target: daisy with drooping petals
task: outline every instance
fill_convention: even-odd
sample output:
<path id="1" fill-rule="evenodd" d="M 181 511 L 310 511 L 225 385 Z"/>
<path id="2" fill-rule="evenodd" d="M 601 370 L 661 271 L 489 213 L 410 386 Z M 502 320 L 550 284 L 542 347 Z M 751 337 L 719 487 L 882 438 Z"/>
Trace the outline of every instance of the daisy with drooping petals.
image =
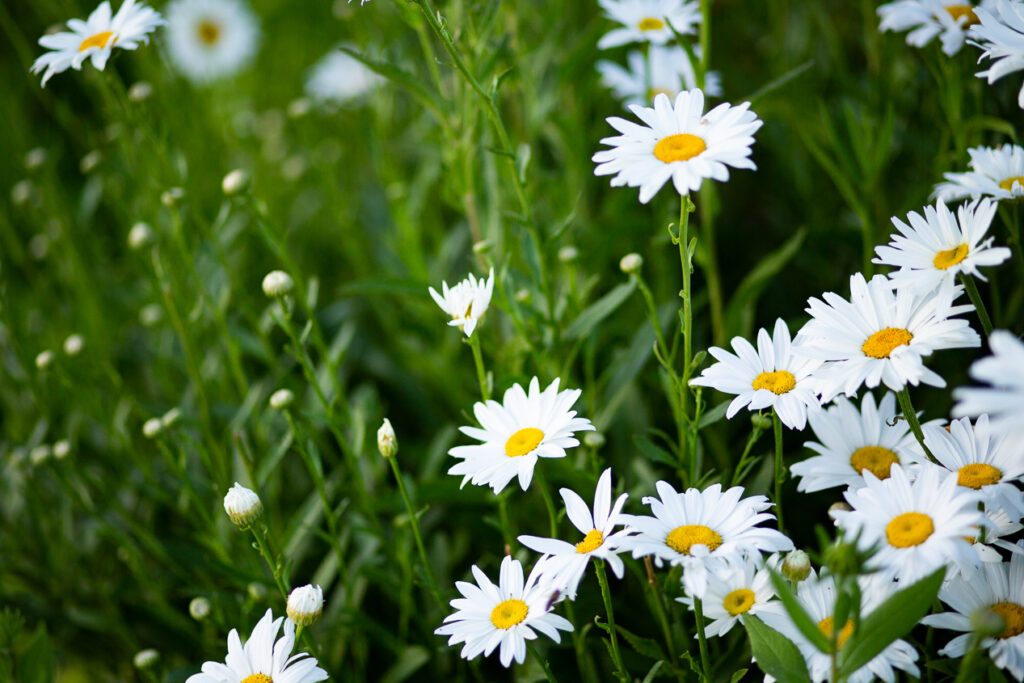
<path id="1" fill-rule="evenodd" d="M 304 653 L 291 656 L 295 641 L 295 624 L 283 617 L 275 619 L 269 609 L 257 624 L 245 645 L 241 644 L 237 630 L 232 629 L 228 636 L 228 652 L 224 664 L 208 661 L 202 665 L 202 673 L 191 675 L 185 683 L 314 683 L 328 679 L 328 674 L 317 665 L 317 661 Z M 276 639 L 283 622 L 283 633 L 282 638 Z"/>
<path id="2" fill-rule="evenodd" d="M 670 178 L 681 196 L 700 189 L 704 177 L 726 182 L 729 177 L 728 167 L 754 170 L 756 166 L 749 158 L 754 140 L 753 135 L 763 123 L 749 108 L 749 102 L 734 106 L 723 103 L 703 115 L 704 93 L 697 88 L 677 94 L 674 104 L 664 93 L 656 95 L 653 108 L 630 106 L 631 111 L 646 125 L 637 124 L 618 117 L 608 117 L 607 122 L 623 135 L 604 138 L 600 142 L 613 147 L 595 153 L 591 159 L 596 163 L 595 176 L 613 175 L 611 186 L 640 187 L 639 200 L 646 204 Z"/>
<path id="3" fill-rule="evenodd" d="M 471 567 L 476 584 L 458 581 L 456 587 L 463 597 L 452 600 L 449 604 L 458 611 L 444 618 L 444 624 L 433 632 L 437 635 L 448 635 L 448 645 L 464 644 L 460 655 L 469 661 L 482 654 L 488 657 L 500 644 L 500 662 L 507 668 L 513 659 L 521 665 L 526 658 L 526 640 L 535 640 L 537 631 L 560 643 L 559 630 L 570 632 L 574 629 L 569 621 L 549 611 L 555 589 L 546 578 L 546 571 L 540 563 L 534 567 L 525 583 L 521 563 L 506 555 L 503 559 L 500 570 L 499 585 L 495 586 L 477 566 Z"/>
<path id="4" fill-rule="evenodd" d="M 997 208 L 997 203 L 989 199 L 979 200 L 960 206 L 956 217 L 941 200 L 933 207 L 925 207 L 923 216 L 915 212 L 908 213 L 909 226 L 893 216 L 892 222 L 900 234 L 891 236 L 890 244 L 876 247 L 874 263 L 900 268 L 888 275 L 896 287 L 908 287 L 917 292 L 930 292 L 946 280 L 955 281 L 957 275 L 963 273 L 986 281 L 978 266 L 996 266 L 1010 258 L 1010 249 L 1005 247 L 992 247 L 993 237 L 984 238 Z"/>
<path id="5" fill-rule="evenodd" d="M 989 523 L 983 512 L 978 509 L 979 497 L 975 492 L 958 486 L 956 477 L 934 467 L 920 470 L 917 479 L 911 482 L 900 465 L 892 466 L 890 478 L 881 481 L 865 470 L 866 487 L 848 490 L 844 495 L 852 510 L 831 512 L 837 524 L 851 538 L 858 538 L 858 545 L 865 550 L 878 546 L 873 558 L 883 573 L 906 583 L 917 581 L 944 565 L 955 563 L 965 566 L 978 564 L 979 557 L 967 538 L 977 534 L 980 527 L 988 528 Z"/>
<path id="6" fill-rule="evenodd" d="M 970 159 L 967 166 L 972 170 L 962 173 L 944 173 L 947 182 L 937 184 L 932 194 L 933 198 L 948 202 L 970 197 L 975 198 L 982 196 L 992 197 L 997 200 L 1014 199 L 1024 196 L 1024 147 L 1017 145 L 1004 145 L 994 148 L 986 147 L 968 148 Z"/>
<path id="7" fill-rule="evenodd" d="M 340 49 L 343 45 L 339 45 L 325 56 L 310 70 L 305 86 L 306 93 L 318 102 L 336 105 L 342 105 L 358 98 L 386 82 L 385 78 L 373 71 L 363 63 Z"/>
<path id="8" fill-rule="evenodd" d="M 575 600 L 578 587 L 591 557 L 605 560 L 618 578 L 622 578 L 624 567 L 622 560 L 618 556 L 620 540 L 628 533 L 624 529 L 613 533 L 614 527 L 620 524 L 620 512 L 629 494 L 623 493 L 611 504 L 612 481 L 610 467 L 601 474 L 595 493 L 593 513 L 580 496 L 568 488 L 560 489 L 569 521 L 585 536 L 580 542 L 573 544 L 557 539 L 524 535 L 517 538 L 523 545 L 548 556 L 547 571 L 550 581 L 571 600 Z"/>
<path id="9" fill-rule="evenodd" d="M 720 576 L 730 565 L 741 565 L 744 560 L 761 552 L 789 551 L 793 548 L 792 542 L 778 530 L 756 526 L 762 522 L 775 519 L 774 515 L 763 512 L 772 505 L 765 496 L 752 496 L 741 500 L 744 490 L 739 485 L 723 492 L 721 484 L 715 484 L 702 491 L 692 488 L 680 494 L 668 482 L 660 481 L 656 485 L 660 498 L 644 497 L 642 503 L 651 506 L 652 516 L 622 515 L 623 522 L 639 534 L 622 539 L 622 548 L 632 550 L 633 557 L 653 556 L 655 564 L 660 567 L 665 561 L 684 568 L 683 583 L 690 595 L 702 599 L 706 593 L 709 573 Z"/>
<path id="10" fill-rule="evenodd" d="M 623 25 L 604 35 L 598 43 L 599 50 L 614 47 L 634 42 L 648 42 L 662 46 L 675 38 L 669 23 L 681 34 L 694 33 L 701 18 L 698 3 L 693 0 L 599 0 L 600 5 L 610 19 Z"/>
<path id="11" fill-rule="evenodd" d="M 701 377 L 691 380 L 690 385 L 711 387 L 724 393 L 738 394 L 729 406 L 725 417 L 731 419 L 743 406 L 754 412 L 771 407 L 786 426 L 801 431 L 806 425 L 808 408 L 817 408 L 820 403 L 812 386 L 811 373 L 821 365 L 821 361 L 795 356 L 791 351 L 791 337 L 785 321 L 777 319 L 772 337 L 763 327 L 758 333 L 756 350 L 746 339 L 735 337 L 731 343 L 736 355 L 717 347 L 710 348 L 709 352 L 718 362 L 703 371 Z"/>
<path id="12" fill-rule="evenodd" d="M 430 295 L 442 310 L 453 318 L 448 324 L 462 329 L 467 338 L 471 337 L 479 322 L 487 310 L 493 293 L 494 275 L 492 267 L 487 279 L 477 279 L 470 273 L 466 279 L 449 288 L 446 282 L 442 281 L 442 294 L 438 293 L 433 287 L 428 288 Z"/>
<path id="13" fill-rule="evenodd" d="M 769 567 L 775 568 L 778 558 L 777 554 L 768 560 L 768 566 L 762 566 L 760 555 L 748 558 L 740 564 L 730 566 L 719 575 L 709 575 L 706 593 L 702 599 L 702 607 L 705 617 L 710 620 L 704 631 L 706 636 L 723 636 L 733 628 L 744 614 L 757 615 L 767 607 L 771 610 L 771 600 L 775 594 L 771 580 Z M 694 601 L 692 596 L 684 596 L 676 600 L 693 609 Z"/>
<path id="14" fill-rule="evenodd" d="M 987 78 L 989 85 L 1008 74 L 1024 69 L 1024 4 L 1007 0 L 994 0 L 992 7 L 976 8 L 976 14 L 980 23 L 971 29 L 972 42 L 984 51 L 979 59 L 991 59 L 992 63 L 987 70 L 975 74 L 980 78 Z M 1024 86 L 1018 94 L 1018 105 L 1024 109 Z"/>
<path id="15" fill-rule="evenodd" d="M 862 400 L 860 412 L 851 401 L 840 395 L 829 409 L 812 412 L 809 417 L 810 426 L 820 442 L 805 442 L 804 446 L 820 454 L 790 466 L 793 477 L 800 477 L 797 489 L 802 492 L 814 492 L 836 487 L 860 488 L 865 486 L 864 472 L 869 471 L 878 479 L 888 479 L 892 465 L 901 465 L 905 468 L 918 462 L 923 453 L 906 420 L 896 420 L 896 396 L 888 391 L 877 406 L 873 395 L 867 391 Z M 914 470 L 904 469 L 909 476 Z"/>
<path id="16" fill-rule="evenodd" d="M 954 389 L 953 395 L 957 402 L 953 409 L 953 416 L 976 416 L 988 414 L 992 431 L 1011 437 L 1010 441 L 1019 443 L 1024 436 L 1024 344 L 1014 335 L 1006 331 L 996 330 L 989 338 L 989 345 L 993 355 L 975 361 L 970 367 L 969 374 L 973 378 L 991 385 L 990 387 L 961 387 Z M 1017 458 L 1024 456 L 1024 450 L 1018 445 Z"/>
<path id="17" fill-rule="evenodd" d="M 116 15 L 112 15 L 110 3 L 105 0 L 90 14 L 87 20 L 73 19 L 66 23 L 71 32 L 62 32 L 41 37 L 38 42 L 41 46 L 52 50 L 36 59 L 31 68 L 32 74 L 45 70 L 42 80 L 43 87 L 53 75 L 69 68 L 80 70 L 84 62 L 89 58 L 95 68 L 103 71 L 114 47 L 133 50 L 141 44 L 148 43 L 148 34 L 165 23 L 162 17 L 154 10 L 133 0 L 124 0 Z"/>
<path id="18" fill-rule="evenodd" d="M 806 310 L 813 317 L 798 334 L 804 341 L 795 347 L 797 353 L 826 362 L 815 374 L 823 401 L 827 402 L 841 392 L 851 397 L 864 385 L 871 389 L 882 383 L 895 392 L 908 385 L 926 384 L 944 388 L 945 380 L 924 365 L 923 358 L 937 350 L 980 346 L 980 338 L 967 321 L 952 316 L 974 309 L 971 305 L 954 306 L 952 302 L 962 291 L 962 287 L 946 283 L 934 293 L 914 294 L 905 290 L 893 291 L 891 281 L 881 274 L 868 281 L 859 272 L 850 278 L 851 299 L 847 300 L 832 292 L 823 294 L 824 301 L 812 297 Z"/>
<path id="19" fill-rule="evenodd" d="M 910 31 L 905 42 L 915 47 L 922 47 L 938 36 L 941 42 L 943 52 L 948 55 L 956 54 L 962 48 L 969 29 L 978 24 L 979 18 L 974 11 L 977 7 L 963 0 L 900 0 L 880 6 L 877 11 L 881 18 L 880 31 Z M 979 7 L 992 7 L 992 0 L 982 0 Z"/>
<path id="20" fill-rule="evenodd" d="M 1011 554 L 1009 562 L 987 563 L 978 568 L 964 571 L 961 575 L 949 581 L 940 589 L 939 598 L 955 611 L 925 616 L 921 622 L 926 625 L 965 633 L 952 639 L 938 653 L 953 658 L 962 658 L 966 653 L 972 636 L 971 615 L 980 610 L 989 610 L 1002 618 L 1003 631 L 993 637 L 985 637 L 979 642 L 997 668 L 1007 670 L 1015 680 L 1024 680 L 1024 540 L 1016 544 L 1018 551 Z"/>
<path id="21" fill-rule="evenodd" d="M 168 22 L 167 33 L 170 58 L 179 71 L 194 83 L 204 84 L 233 75 L 249 64 L 255 56 L 260 38 L 259 24 L 251 9 L 241 0 L 174 0 L 167 8 Z"/>
<path id="22" fill-rule="evenodd" d="M 595 429 L 588 419 L 576 417 L 576 412 L 570 409 L 581 394 L 580 390 L 558 390 L 560 380 L 556 379 L 545 389 L 540 391 L 539 381 L 536 377 L 531 380 L 528 393 L 517 383 L 506 391 L 501 404 L 492 400 L 474 405 L 474 413 L 482 428 L 461 426 L 462 433 L 483 443 L 466 446 L 457 446 L 449 450 L 449 455 L 463 460 L 449 469 L 448 474 L 463 475 L 463 486 L 470 481 L 475 485 L 489 485 L 497 494 L 516 476 L 524 492 L 530 484 L 538 458 L 561 458 L 566 456 L 566 449 L 580 445 L 573 433 Z"/>
<path id="23" fill-rule="evenodd" d="M 631 51 L 627 57 L 628 69 L 608 60 L 599 61 L 597 65 L 603 84 L 612 90 L 615 96 L 628 105 L 634 104 L 644 106 L 650 105 L 656 96 L 662 93 L 673 99 L 681 91 L 697 87 L 694 69 L 689 57 L 683 47 L 651 45 L 647 57 L 641 51 Z M 712 96 L 721 96 L 720 76 L 713 71 L 705 75 L 705 94 Z"/>

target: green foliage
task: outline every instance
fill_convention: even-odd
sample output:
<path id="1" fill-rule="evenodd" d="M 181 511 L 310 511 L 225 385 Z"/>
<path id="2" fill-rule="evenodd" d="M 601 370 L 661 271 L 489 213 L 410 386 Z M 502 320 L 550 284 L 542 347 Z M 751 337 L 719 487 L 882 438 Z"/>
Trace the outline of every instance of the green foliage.
<path id="1" fill-rule="evenodd" d="M 767 626 L 755 616 L 745 615 L 742 620 L 750 640 L 752 653 L 760 668 L 778 680 L 795 683 L 809 682 L 810 679 L 804 659 L 795 644 L 783 635 Z"/>

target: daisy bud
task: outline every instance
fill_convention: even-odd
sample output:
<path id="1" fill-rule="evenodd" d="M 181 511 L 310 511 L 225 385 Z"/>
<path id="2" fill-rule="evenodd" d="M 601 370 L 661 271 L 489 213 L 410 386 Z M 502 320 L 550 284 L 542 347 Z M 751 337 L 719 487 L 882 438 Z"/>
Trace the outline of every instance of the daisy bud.
<path id="1" fill-rule="evenodd" d="M 514 297 L 518 302 L 525 303 L 529 301 L 531 297 L 531 293 L 529 289 L 523 288 L 514 293 Z"/>
<path id="2" fill-rule="evenodd" d="M 71 446 L 70 441 L 66 439 L 63 439 L 56 442 L 53 447 L 53 456 L 58 460 L 62 460 L 70 454 Z"/>
<path id="3" fill-rule="evenodd" d="M 50 244 L 50 239 L 46 234 L 41 233 L 32 237 L 28 245 L 29 251 L 34 258 L 41 261 L 47 256 Z"/>
<path id="4" fill-rule="evenodd" d="M 31 200 L 34 193 L 34 186 L 30 180 L 26 179 L 15 184 L 11 190 L 11 201 L 16 206 L 21 206 L 28 203 Z"/>
<path id="5" fill-rule="evenodd" d="M 210 601 L 206 598 L 201 596 L 192 599 L 189 605 L 189 612 L 192 618 L 198 621 L 202 621 L 210 614 L 211 608 Z"/>
<path id="6" fill-rule="evenodd" d="M 174 187 L 164 191 L 161 195 L 161 201 L 166 207 L 171 208 L 175 206 L 184 196 L 184 190 L 179 187 Z"/>
<path id="7" fill-rule="evenodd" d="M 286 110 L 288 117 L 295 119 L 303 117 L 311 111 L 311 102 L 305 98 L 299 98 L 290 102 Z"/>
<path id="8" fill-rule="evenodd" d="M 159 652 L 155 649 L 149 648 L 138 652 L 133 659 L 133 663 L 136 668 L 142 670 L 154 667 L 158 662 L 160 658 Z"/>
<path id="9" fill-rule="evenodd" d="M 841 511 L 849 511 L 853 509 L 845 502 L 840 501 L 834 503 L 829 507 L 828 511 L 829 517 L 834 519 L 833 513 Z"/>
<path id="10" fill-rule="evenodd" d="M 141 324 L 146 327 L 151 327 L 157 324 L 162 317 L 163 311 L 159 304 L 149 304 L 140 309 L 139 318 Z"/>
<path id="11" fill-rule="evenodd" d="M 273 409 L 280 410 L 287 409 L 293 403 L 294 397 L 293 392 L 287 389 L 279 389 L 270 396 L 269 404 Z"/>
<path id="12" fill-rule="evenodd" d="M 224 176 L 222 183 L 222 189 L 225 195 L 232 196 L 237 194 L 244 190 L 248 187 L 250 179 L 248 173 L 241 169 L 234 169 Z"/>
<path id="13" fill-rule="evenodd" d="M 630 253 L 621 258 L 619 266 L 621 271 L 627 274 L 636 274 L 641 270 L 643 263 L 642 257 L 636 253 Z"/>
<path id="14" fill-rule="evenodd" d="M 162 421 L 158 418 L 150 418 L 143 423 L 142 430 L 143 434 L 147 439 L 152 439 L 159 435 L 163 429 Z"/>
<path id="15" fill-rule="evenodd" d="M 73 334 L 68 336 L 64 342 L 63 347 L 66 354 L 70 356 L 75 356 L 80 353 L 84 345 L 84 340 L 82 336 L 78 334 Z"/>
<path id="16" fill-rule="evenodd" d="M 37 466 L 41 465 L 49 458 L 52 453 L 51 447 L 47 444 L 40 444 L 32 449 L 29 454 L 29 459 L 32 465 Z"/>
<path id="17" fill-rule="evenodd" d="M 1006 628 L 1006 620 L 999 614 L 989 607 L 982 607 L 971 613 L 969 619 L 969 623 L 972 631 L 982 637 L 988 637 L 992 638 L 1000 636 Z"/>
<path id="18" fill-rule="evenodd" d="M 292 590 L 288 597 L 286 610 L 288 618 L 298 626 L 307 626 L 315 622 L 321 614 L 323 606 L 323 593 L 320 586 L 306 585 Z"/>
<path id="19" fill-rule="evenodd" d="M 29 170 L 34 170 L 42 166 L 45 162 L 47 158 L 47 152 L 45 148 L 41 147 L 36 147 L 27 152 L 24 160 L 25 166 Z"/>
<path id="20" fill-rule="evenodd" d="M 224 508 L 233 523 L 241 529 L 246 530 L 252 527 L 262 517 L 262 504 L 258 496 L 254 491 L 242 486 L 236 482 L 232 488 L 226 494 L 224 500 Z"/>
<path id="21" fill-rule="evenodd" d="M 266 296 L 274 298 L 281 297 L 287 294 L 292 290 L 294 283 L 291 277 L 286 273 L 278 269 L 267 274 L 262 281 L 262 288 Z"/>
<path id="22" fill-rule="evenodd" d="M 87 174 L 94 170 L 98 166 L 102 159 L 101 153 L 97 150 L 93 150 L 84 156 L 80 161 L 79 167 L 82 174 Z"/>
<path id="23" fill-rule="evenodd" d="M 788 579 L 795 582 L 799 582 L 804 580 L 809 576 L 811 568 L 810 559 L 806 552 L 796 549 L 787 554 L 781 566 L 781 573 Z"/>
<path id="24" fill-rule="evenodd" d="M 592 448 L 601 448 L 606 442 L 606 437 L 601 433 L 594 430 L 583 435 L 583 442 L 585 446 Z"/>
<path id="25" fill-rule="evenodd" d="M 250 582 L 247 587 L 247 592 L 249 596 L 253 601 L 258 602 L 262 601 L 266 597 L 267 589 L 264 584 L 257 582 Z"/>
<path id="26" fill-rule="evenodd" d="M 172 408 L 163 415 L 160 419 L 162 428 L 167 429 L 176 423 L 180 418 L 181 414 L 179 408 Z"/>
<path id="27" fill-rule="evenodd" d="M 576 247 L 572 246 L 566 246 L 559 249 L 558 256 L 559 260 L 564 263 L 570 263 L 576 261 L 578 257 L 578 251 Z"/>
<path id="28" fill-rule="evenodd" d="M 482 240 L 473 244 L 473 252 L 477 254 L 485 254 L 491 251 L 493 245 L 491 241 L 487 240 Z"/>
<path id="29" fill-rule="evenodd" d="M 765 430 L 772 429 L 772 419 L 764 414 L 758 412 L 751 415 L 751 422 L 754 427 L 761 430 Z"/>
<path id="30" fill-rule="evenodd" d="M 128 236 L 128 244 L 131 249 L 137 251 L 153 243 L 154 239 L 154 234 L 149 225 L 143 222 L 137 222 L 130 230 Z"/>
<path id="31" fill-rule="evenodd" d="M 377 443 L 380 454 L 386 458 L 392 458 L 396 456 L 398 451 L 398 445 L 395 432 L 389 420 L 385 418 L 377 433 Z"/>
<path id="32" fill-rule="evenodd" d="M 54 358 L 53 352 L 49 350 L 44 350 L 37 355 L 35 359 L 35 364 L 38 370 L 45 370 L 51 366 Z"/>
<path id="33" fill-rule="evenodd" d="M 128 92 L 128 96 L 131 101 L 137 103 L 143 102 L 151 96 L 153 92 L 153 87 L 148 81 L 138 81 L 130 86 Z"/>

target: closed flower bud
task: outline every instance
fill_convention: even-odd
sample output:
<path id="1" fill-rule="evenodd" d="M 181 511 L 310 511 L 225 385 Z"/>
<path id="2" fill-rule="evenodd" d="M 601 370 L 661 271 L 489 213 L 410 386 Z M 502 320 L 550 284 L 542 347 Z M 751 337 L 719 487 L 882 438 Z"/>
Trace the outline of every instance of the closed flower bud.
<path id="1" fill-rule="evenodd" d="M 38 466 L 44 463 L 52 455 L 52 449 L 50 445 L 46 444 L 41 444 L 30 450 L 29 459 L 32 465 Z"/>
<path id="2" fill-rule="evenodd" d="M 278 269 L 267 274 L 262 281 L 262 288 L 266 296 L 275 298 L 284 296 L 292 290 L 294 283 L 291 277 L 286 273 Z"/>
<path id="3" fill-rule="evenodd" d="M 159 662 L 160 656 L 159 652 L 155 649 L 149 648 L 138 652 L 133 659 L 133 663 L 136 668 L 142 670 L 152 668 Z"/>
<path id="4" fill-rule="evenodd" d="M 30 150 L 26 154 L 24 162 L 27 169 L 30 170 L 34 170 L 42 166 L 45 162 L 47 158 L 47 152 L 45 148 L 41 147 L 37 147 Z"/>
<path id="5" fill-rule="evenodd" d="M 71 446 L 70 440 L 63 439 L 56 442 L 53 447 L 53 456 L 58 460 L 62 460 L 70 454 Z"/>
<path id="6" fill-rule="evenodd" d="M 788 553 L 782 563 L 781 570 L 782 574 L 788 579 L 795 582 L 799 582 L 804 580 L 809 576 L 811 568 L 810 557 L 802 550 L 797 549 Z"/>
<path id="7" fill-rule="evenodd" d="M 840 511 L 850 511 L 852 508 L 845 502 L 840 501 L 834 503 L 829 506 L 828 513 L 830 518 L 834 519 L 834 513 Z"/>
<path id="8" fill-rule="evenodd" d="M 151 327 L 158 323 L 162 319 L 163 311 L 159 304 L 148 304 L 140 309 L 139 316 L 140 323 L 144 326 Z"/>
<path id="9" fill-rule="evenodd" d="M 172 408 L 165 413 L 160 419 L 162 427 L 166 429 L 175 424 L 180 418 L 181 414 L 179 408 Z"/>
<path id="10" fill-rule="evenodd" d="M 154 239 L 154 234 L 151 228 L 147 223 L 141 222 L 137 222 L 131 228 L 128 235 L 128 245 L 133 250 L 139 250 L 153 243 Z"/>
<path id="11" fill-rule="evenodd" d="M 71 334 L 65 340 L 63 346 L 65 353 L 70 356 L 75 356 L 79 354 L 84 346 L 84 340 L 82 336 L 78 334 Z"/>
<path id="12" fill-rule="evenodd" d="M 570 263 L 576 261 L 578 257 L 578 251 L 576 247 L 572 246 L 566 246 L 559 249 L 558 256 L 559 260 L 564 263 Z"/>
<path id="13" fill-rule="evenodd" d="M 267 596 L 267 589 L 264 584 L 257 582 L 250 582 L 247 586 L 247 592 L 249 596 L 253 601 L 260 602 Z"/>
<path id="14" fill-rule="evenodd" d="M 398 451 L 398 445 L 396 435 L 389 420 L 385 418 L 377 433 L 377 442 L 379 451 L 382 456 L 386 458 L 392 458 L 396 456 Z"/>
<path id="15" fill-rule="evenodd" d="M 585 446 L 592 448 L 601 448 L 606 442 L 606 438 L 602 433 L 595 431 L 585 432 L 583 436 L 583 442 Z"/>
<path id="16" fill-rule="evenodd" d="M 101 153 L 97 150 L 93 150 L 80 159 L 80 170 L 82 174 L 87 174 L 94 170 L 98 166 L 102 159 Z"/>
<path id="17" fill-rule="evenodd" d="M 210 601 L 206 598 L 201 596 L 192 599 L 189 605 L 189 612 L 192 618 L 198 621 L 202 621 L 210 614 L 211 608 Z"/>
<path id="18" fill-rule="evenodd" d="M 307 626 L 315 622 L 319 617 L 323 608 L 323 593 L 320 586 L 306 585 L 292 590 L 288 597 L 286 610 L 288 618 L 298 626 Z"/>
<path id="19" fill-rule="evenodd" d="M 35 359 L 35 365 L 40 370 L 44 370 L 50 367 L 52 364 L 54 356 L 53 352 L 49 350 L 44 350 L 37 355 Z"/>
<path id="20" fill-rule="evenodd" d="M 225 175 L 222 181 L 222 190 L 226 195 L 231 196 L 239 193 L 247 188 L 249 184 L 249 176 L 247 172 L 241 169 L 234 169 Z"/>
<path id="21" fill-rule="evenodd" d="M 269 405 L 274 409 L 279 410 L 283 410 L 291 406 L 294 400 L 294 396 L 293 392 L 287 389 L 279 389 L 270 396 Z"/>
<path id="22" fill-rule="evenodd" d="M 262 517 L 262 504 L 259 497 L 254 491 L 242 486 L 236 482 L 232 488 L 226 494 L 224 500 L 224 508 L 232 522 L 241 529 L 246 530 L 252 527 Z"/>
<path id="23" fill-rule="evenodd" d="M 137 103 L 143 102 L 151 96 L 153 92 L 153 87 L 148 81 L 138 81 L 130 86 L 128 92 L 128 96 L 131 101 Z"/>
<path id="24" fill-rule="evenodd" d="M 492 250 L 493 246 L 492 242 L 488 240 L 482 240 L 473 244 L 473 249 L 474 253 L 479 254 L 484 254 L 488 253 Z"/>
<path id="25" fill-rule="evenodd" d="M 773 428 L 772 419 L 764 414 L 758 412 L 751 415 L 751 422 L 753 426 L 761 430 L 767 430 Z"/>
<path id="26" fill-rule="evenodd" d="M 27 178 L 16 183 L 11 190 L 11 201 L 16 206 L 20 206 L 28 203 L 33 197 L 35 190 L 33 183 Z"/>
<path id="27" fill-rule="evenodd" d="M 633 274 L 637 273 L 641 270 L 643 263 L 642 257 L 636 253 L 631 253 L 622 257 L 619 265 L 621 271 L 627 274 Z"/>
<path id="28" fill-rule="evenodd" d="M 144 436 L 149 439 L 153 439 L 161 433 L 163 429 L 163 422 L 158 418 L 150 418 L 143 423 L 142 430 Z"/>
<path id="29" fill-rule="evenodd" d="M 171 208 L 177 205 L 180 200 L 184 197 L 184 190 L 179 187 L 173 187 L 164 191 L 161 195 L 161 201 L 166 207 Z"/>

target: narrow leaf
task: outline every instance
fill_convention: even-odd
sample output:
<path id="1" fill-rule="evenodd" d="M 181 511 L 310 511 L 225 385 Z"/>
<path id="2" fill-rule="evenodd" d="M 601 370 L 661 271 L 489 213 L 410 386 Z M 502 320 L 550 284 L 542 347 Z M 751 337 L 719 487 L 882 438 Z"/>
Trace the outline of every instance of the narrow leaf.
<path id="1" fill-rule="evenodd" d="M 806 663 L 797 646 L 787 638 L 766 625 L 756 617 L 751 615 L 745 615 L 742 619 L 750 640 L 752 653 L 759 667 L 766 673 L 781 681 L 789 683 L 810 683 Z"/>
<path id="2" fill-rule="evenodd" d="M 772 570 L 771 575 L 772 582 L 788 614 L 801 633 L 806 638 L 821 652 L 828 654 L 832 648 L 829 640 L 818 626 L 816 622 L 811 618 L 797 599 L 788 581 L 777 572 Z"/>
<path id="3" fill-rule="evenodd" d="M 598 324 L 617 309 L 632 294 L 636 287 L 635 280 L 631 279 L 628 283 L 620 284 L 596 302 L 584 310 L 577 319 L 572 322 L 565 331 L 565 337 L 571 340 L 580 339 L 589 335 Z"/>

